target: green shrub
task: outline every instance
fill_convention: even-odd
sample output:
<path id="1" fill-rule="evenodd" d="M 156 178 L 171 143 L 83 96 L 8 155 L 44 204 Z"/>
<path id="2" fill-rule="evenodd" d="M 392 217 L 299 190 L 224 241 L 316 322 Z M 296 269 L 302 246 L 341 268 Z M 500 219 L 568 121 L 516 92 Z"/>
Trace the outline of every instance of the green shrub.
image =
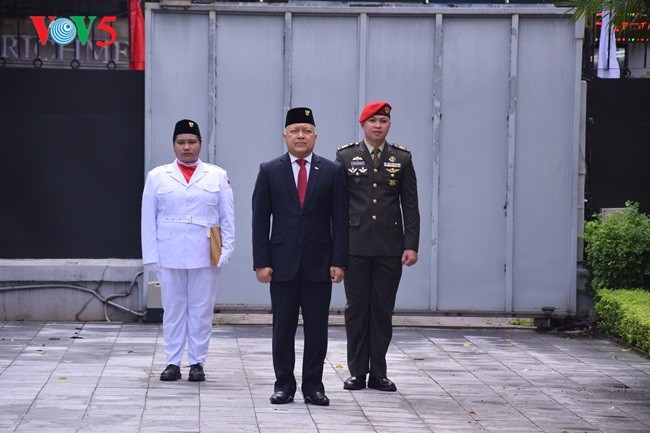
<path id="1" fill-rule="evenodd" d="M 618 289 L 619 290 L 602 289 L 597 291 L 594 309 L 599 319 L 597 325 L 599 330 L 609 335 L 617 336 L 627 343 L 645 352 L 650 354 L 650 292 L 642 290 Z"/>
<path id="2" fill-rule="evenodd" d="M 583 236 L 585 242 L 586 264 L 590 272 L 592 289 L 597 290 L 603 288 L 613 289 L 643 287 L 650 290 L 650 217 L 639 212 L 639 203 L 627 201 L 625 210 L 611 214 L 604 218 L 599 215 L 595 215 L 594 220 L 586 222 Z"/>

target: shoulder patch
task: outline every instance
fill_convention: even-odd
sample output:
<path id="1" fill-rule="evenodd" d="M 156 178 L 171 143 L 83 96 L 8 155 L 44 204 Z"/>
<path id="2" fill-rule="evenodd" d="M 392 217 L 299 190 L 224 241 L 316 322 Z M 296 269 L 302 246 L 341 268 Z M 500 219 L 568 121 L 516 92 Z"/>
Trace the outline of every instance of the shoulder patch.
<path id="1" fill-rule="evenodd" d="M 342 150 L 350 147 L 355 145 L 357 143 L 353 142 L 351 143 L 349 143 L 345 145 L 338 147 L 337 150 Z"/>
<path id="2" fill-rule="evenodd" d="M 399 144 L 391 143 L 392 148 L 393 147 L 410 153 L 410 150 L 403 146 Z"/>

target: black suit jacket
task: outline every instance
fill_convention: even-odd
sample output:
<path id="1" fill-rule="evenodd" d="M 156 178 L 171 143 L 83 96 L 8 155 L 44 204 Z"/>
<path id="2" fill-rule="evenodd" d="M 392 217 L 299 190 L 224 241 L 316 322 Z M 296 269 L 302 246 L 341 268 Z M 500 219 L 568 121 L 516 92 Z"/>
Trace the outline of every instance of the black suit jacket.
<path id="1" fill-rule="evenodd" d="M 319 282 L 330 280 L 329 266 L 347 268 L 349 236 L 348 205 L 348 198 L 344 172 L 341 166 L 334 162 L 313 154 L 310 169 L 304 207 L 300 206 L 289 154 L 287 153 L 280 157 L 261 164 L 252 197 L 252 232 L 254 269 L 269 267 L 273 268 L 272 280 L 276 282 L 289 281 L 295 277 L 301 265 L 310 281 Z"/>
<path id="2" fill-rule="evenodd" d="M 385 143 L 378 168 L 375 169 L 371 156 L 363 140 L 340 147 L 337 151 L 335 160 L 345 168 L 349 195 L 350 245 L 349 254 L 364 256 L 401 256 L 404 249 L 418 251 L 419 243 L 420 221 L 416 177 L 411 154 L 409 150 L 400 145 Z"/>

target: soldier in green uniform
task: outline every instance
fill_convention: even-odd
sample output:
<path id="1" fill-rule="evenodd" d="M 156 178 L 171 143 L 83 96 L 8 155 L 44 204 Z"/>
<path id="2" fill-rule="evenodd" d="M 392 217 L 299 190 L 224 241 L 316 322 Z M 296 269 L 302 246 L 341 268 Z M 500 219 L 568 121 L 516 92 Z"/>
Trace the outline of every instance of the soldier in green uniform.
<path id="1" fill-rule="evenodd" d="M 390 128 L 391 105 L 383 101 L 368 103 L 362 112 L 359 121 L 364 131 L 364 140 L 343 146 L 337 150 L 336 159 L 346 171 L 349 196 L 349 268 L 346 272 L 344 280 L 346 299 L 345 317 L 348 367 L 351 375 L 344 383 L 344 390 L 358 390 L 366 387 L 366 377 L 369 373 L 367 387 L 383 391 L 396 391 L 396 386 L 387 376 L 386 354 L 392 337 L 392 316 L 403 265 L 410 266 L 417 262 L 420 224 L 416 177 L 410 151 L 403 146 L 386 142 L 386 137 Z"/>

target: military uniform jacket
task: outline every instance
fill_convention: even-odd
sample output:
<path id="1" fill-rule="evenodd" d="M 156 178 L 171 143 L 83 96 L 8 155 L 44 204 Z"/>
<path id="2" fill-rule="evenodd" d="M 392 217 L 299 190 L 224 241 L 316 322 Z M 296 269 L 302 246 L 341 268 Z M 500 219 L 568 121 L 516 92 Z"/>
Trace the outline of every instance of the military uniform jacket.
<path id="1" fill-rule="evenodd" d="M 209 239 L 208 235 L 210 226 L 221 226 L 222 244 L 222 256 L 231 258 L 234 251 L 235 230 L 234 225 L 234 208 L 233 193 L 225 170 L 215 165 L 204 163 L 200 161 L 189 182 L 186 181 L 176 162 L 155 168 L 148 173 L 143 191 L 141 229 L 143 264 L 158 263 L 161 267 L 177 269 L 190 269 L 210 266 Z"/>
<path id="2" fill-rule="evenodd" d="M 336 161 L 342 165 L 346 172 L 349 200 L 350 243 L 349 254 L 365 256 L 389 256 L 402 255 L 404 249 L 418 251 L 420 223 L 416 177 L 410 151 L 400 145 L 385 143 L 379 163 L 379 167 L 375 168 L 370 154 L 364 141 L 341 146 L 336 152 Z"/>

